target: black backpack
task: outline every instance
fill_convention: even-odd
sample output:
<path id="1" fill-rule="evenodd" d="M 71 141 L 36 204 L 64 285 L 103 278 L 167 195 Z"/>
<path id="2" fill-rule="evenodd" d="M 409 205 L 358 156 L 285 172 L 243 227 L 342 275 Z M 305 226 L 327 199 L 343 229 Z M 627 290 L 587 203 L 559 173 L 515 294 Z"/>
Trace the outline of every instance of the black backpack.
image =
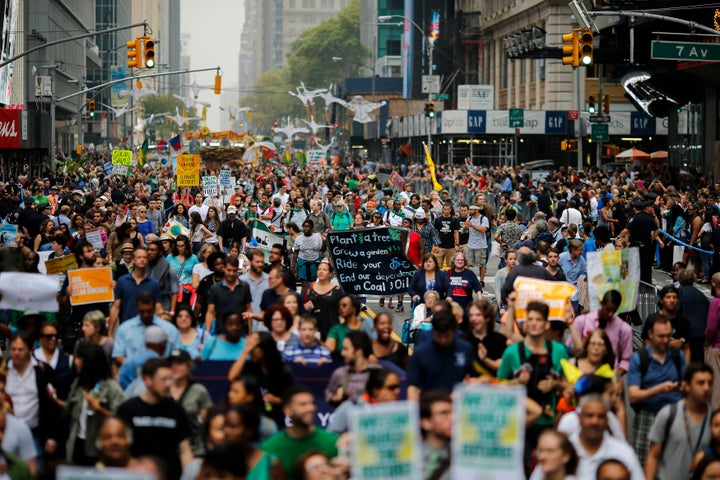
<path id="1" fill-rule="evenodd" d="M 533 369 L 531 374 L 531 378 L 527 385 L 527 396 L 537 402 L 543 407 L 551 404 L 553 392 L 552 391 L 544 393 L 537 388 L 538 383 L 552 373 L 552 354 L 553 348 L 552 341 L 545 340 L 545 344 L 547 352 L 545 355 L 541 355 L 533 354 L 532 357 L 536 359 L 535 363 L 529 362 L 525 350 L 525 346 L 524 342 L 518 342 L 518 352 L 521 365 L 530 363 Z M 541 357 L 545 357 L 544 361 Z"/>

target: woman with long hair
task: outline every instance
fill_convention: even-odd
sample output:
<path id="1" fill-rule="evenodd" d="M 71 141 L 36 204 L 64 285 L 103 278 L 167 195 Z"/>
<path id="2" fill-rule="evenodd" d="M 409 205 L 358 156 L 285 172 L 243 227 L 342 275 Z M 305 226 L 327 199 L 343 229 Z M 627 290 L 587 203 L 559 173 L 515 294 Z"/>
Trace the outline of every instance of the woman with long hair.
<path id="1" fill-rule="evenodd" d="M 186 303 L 194 306 L 196 291 L 192 284 L 192 274 L 194 266 L 199 262 L 197 256 L 193 254 L 190 239 L 184 235 L 178 235 L 175 240 L 175 246 L 171 255 L 167 256 L 167 261 L 177 274 L 179 284 L 178 299 L 178 303 Z"/>
<path id="2" fill-rule="evenodd" d="M 228 408 L 225 416 L 224 427 L 225 441 L 237 448 L 238 453 L 242 454 L 247 462 L 248 478 L 261 480 L 279 478 L 285 478 L 282 466 L 275 456 L 266 452 L 255 446 L 259 438 L 260 417 L 258 411 L 248 405 L 237 405 Z"/>
<path id="3" fill-rule="evenodd" d="M 50 251 L 53 238 L 53 231 L 55 227 L 54 223 L 50 218 L 46 218 L 40 222 L 39 233 L 35 237 L 33 245 L 33 249 L 35 252 Z"/>
<path id="4" fill-rule="evenodd" d="M 217 231 L 220 225 L 220 218 L 218 213 L 218 209 L 214 206 L 209 206 L 207 214 L 204 223 L 205 228 L 213 235 L 205 239 L 205 243 L 213 245 L 216 249 L 218 244 Z"/>
<path id="5" fill-rule="evenodd" d="M 176 308 L 175 314 L 172 319 L 172 323 L 177 327 L 184 350 L 187 351 L 192 359 L 197 359 L 201 358 L 201 351 L 204 345 L 210 337 L 206 330 L 198 325 L 195 315 L 189 305 L 185 304 L 179 304 Z"/>
<path id="6" fill-rule="evenodd" d="M 579 458 L 575 449 L 565 434 L 552 429 L 547 429 L 541 433 L 538 439 L 537 450 L 537 457 L 538 463 L 536 468 L 531 477 L 532 480 L 564 480 L 574 478 L 579 462 Z"/>
<path id="7" fill-rule="evenodd" d="M 98 454 L 95 441 L 97 437 L 100 425 L 105 417 L 113 415 L 119 406 L 124 400 L 123 393 L 117 382 L 113 379 L 110 364 L 104 351 L 100 346 L 88 343 L 80 346 L 74 358 L 75 368 L 78 374 L 65 401 L 54 399 L 63 410 L 63 414 L 70 417 L 70 433 L 66 445 L 67 459 L 77 465 L 90 466 L 95 464 L 98 459 Z"/>
<path id="8" fill-rule="evenodd" d="M 253 407 L 257 412 L 261 413 L 259 432 L 259 439 L 261 442 L 274 435 L 278 430 L 277 424 L 271 419 L 264 414 L 265 408 L 262 391 L 257 378 L 250 375 L 241 375 L 231 381 L 226 395 L 225 402 L 228 406 L 249 405 Z"/>
<path id="9" fill-rule="evenodd" d="M 138 230 L 138 222 L 136 218 L 131 218 L 126 222 L 128 225 L 128 233 L 129 241 L 132 243 L 134 247 L 145 246 L 145 241 L 143 236 Z"/>
<path id="10" fill-rule="evenodd" d="M 173 209 L 171 213 L 168 218 L 168 223 L 178 223 L 184 227 L 189 229 L 190 225 L 186 207 L 182 203 L 178 203 Z"/>
<path id="11" fill-rule="evenodd" d="M 507 345 L 507 336 L 494 330 L 496 314 L 496 310 L 493 304 L 485 298 L 481 298 L 470 303 L 466 310 L 468 319 L 469 331 L 463 334 L 463 338 L 473 345 L 474 356 L 482 373 L 495 376 L 500 365 L 501 359 Z"/>
<path id="12" fill-rule="evenodd" d="M 200 213 L 197 211 L 193 211 L 190 215 L 190 231 L 189 236 L 192 240 L 192 250 L 194 254 L 198 254 L 202 246 L 206 240 L 213 236 L 213 233 L 207 229 L 202 221 Z"/>
<path id="13" fill-rule="evenodd" d="M 193 268 L 192 273 L 192 281 L 191 281 L 193 288 L 197 289 L 202 279 L 213 273 L 211 267 L 207 262 L 209 256 L 213 251 L 217 251 L 212 245 L 204 243 L 197 254 L 198 262 Z"/>
<path id="14" fill-rule="evenodd" d="M 292 325 L 290 332 L 295 335 L 299 335 L 299 323 L 300 319 L 299 308 L 299 300 L 295 292 L 291 290 L 282 295 L 278 303 L 287 309 L 291 315 L 293 320 Z"/>
<path id="15" fill-rule="evenodd" d="M 345 294 L 341 287 L 332 283 L 332 277 L 333 269 L 329 262 L 323 261 L 317 266 L 316 280 L 305 286 L 302 293 L 305 311 L 315 316 L 318 322 L 318 326 L 322 339 L 325 339 L 332 326 L 338 324 L 338 306 L 340 298 Z"/>
<path id="16" fill-rule="evenodd" d="M 271 334 L 266 332 L 250 334 L 247 338 L 244 350 L 237 358 L 230 369 L 228 377 L 232 379 L 240 375 L 251 375 L 257 378 L 263 392 L 263 399 L 268 416 L 274 420 L 280 429 L 284 427 L 284 414 L 282 410 L 282 396 L 285 390 L 295 382 L 288 366 L 284 363 Z"/>

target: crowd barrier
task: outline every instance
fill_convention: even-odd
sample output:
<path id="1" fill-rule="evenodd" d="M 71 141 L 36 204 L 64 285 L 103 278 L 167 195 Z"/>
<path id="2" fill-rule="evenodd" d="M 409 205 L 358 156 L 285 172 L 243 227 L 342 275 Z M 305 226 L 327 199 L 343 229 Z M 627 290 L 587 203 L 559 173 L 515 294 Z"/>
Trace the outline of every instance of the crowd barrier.
<path id="1" fill-rule="evenodd" d="M 316 366 L 305 366 L 295 363 L 290 364 L 295 384 L 307 386 L 313 393 L 317 409 L 316 422 L 319 426 L 326 427 L 335 408 L 325 401 L 324 392 L 331 375 L 336 368 L 345 365 L 341 362 L 333 362 L 333 363 Z M 193 374 L 193 380 L 204 385 L 208 390 L 212 399 L 215 404 L 222 402 L 225 398 L 229 385 L 227 375 L 233 361 L 204 361 L 197 362 Z M 400 399 L 405 399 L 407 388 L 405 371 L 390 362 L 380 361 L 379 363 L 384 367 L 395 372 L 400 379 L 401 389 Z"/>

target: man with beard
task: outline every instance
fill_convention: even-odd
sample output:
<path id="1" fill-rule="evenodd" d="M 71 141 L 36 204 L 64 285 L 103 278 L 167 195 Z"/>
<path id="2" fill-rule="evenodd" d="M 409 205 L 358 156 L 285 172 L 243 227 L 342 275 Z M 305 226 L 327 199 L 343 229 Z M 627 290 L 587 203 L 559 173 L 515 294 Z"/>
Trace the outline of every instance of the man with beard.
<path id="1" fill-rule="evenodd" d="M 162 246 L 160 241 L 153 241 L 148 244 L 148 267 L 150 276 L 156 280 L 160 284 L 161 298 L 161 302 L 163 309 L 171 314 L 174 314 L 177 302 L 177 294 L 179 290 L 179 284 L 177 274 L 166 259 L 163 254 Z"/>
<path id="2" fill-rule="evenodd" d="M 338 452 L 336 445 L 338 436 L 314 425 L 317 411 L 312 391 L 306 387 L 300 386 L 294 386 L 287 389 L 283 397 L 283 412 L 290 420 L 290 426 L 272 436 L 260 445 L 263 451 L 276 455 L 280 460 L 288 479 L 292 479 L 291 474 L 293 466 L 299 457 L 310 450 L 318 450 L 331 458 L 336 457 Z"/>
<path id="3" fill-rule="evenodd" d="M 248 251 L 247 256 L 250 262 L 250 267 L 247 272 L 240 276 L 240 280 L 246 282 L 249 286 L 252 299 L 251 306 L 253 314 L 260 315 L 262 310 L 261 306 L 262 296 L 265 291 L 270 287 L 268 282 L 269 272 L 265 271 L 264 253 L 258 249 Z"/>
<path id="4" fill-rule="evenodd" d="M 356 400 L 364 394 L 367 381 L 370 371 L 375 366 L 370 364 L 370 358 L 372 354 L 372 341 L 365 331 L 350 331 L 343 341 L 341 354 L 345 364 L 334 370 L 328 382 L 325 392 L 325 398 L 331 405 L 336 406 L 348 399 Z"/>

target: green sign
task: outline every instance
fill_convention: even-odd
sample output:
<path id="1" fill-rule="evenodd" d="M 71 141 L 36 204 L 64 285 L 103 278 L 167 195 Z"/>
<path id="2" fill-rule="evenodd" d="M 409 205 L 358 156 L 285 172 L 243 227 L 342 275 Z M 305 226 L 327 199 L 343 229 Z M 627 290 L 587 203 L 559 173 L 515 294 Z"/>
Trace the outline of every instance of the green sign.
<path id="1" fill-rule="evenodd" d="M 510 108 L 509 111 L 509 126 L 512 128 L 519 128 L 523 127 L 524 123 L 524 110 L 521 108 Z"/>
<path id="2" fill-rule="evenodd" d="M 720 62 L 720 44 L 710 43 L 688 42 L 680 42 L 652 41 L 651 52 L 651 59 L 677 60 L 690 61 Z"/>
<path id="3" fill-rule="evenodd" d="M 445 93 L 441 93 L 443 94 L 435 94 L 434 97 L 435 100 L 448 100 L 449 98 L 449 94 Z"/>
<path id="4" fill-rule="evenodd" d="M 600 124 L 595 122 L 591 127 L 591 140 L 598 142 L 605 142 L 609 141 L 609 125 L 605 123 Z"/>

